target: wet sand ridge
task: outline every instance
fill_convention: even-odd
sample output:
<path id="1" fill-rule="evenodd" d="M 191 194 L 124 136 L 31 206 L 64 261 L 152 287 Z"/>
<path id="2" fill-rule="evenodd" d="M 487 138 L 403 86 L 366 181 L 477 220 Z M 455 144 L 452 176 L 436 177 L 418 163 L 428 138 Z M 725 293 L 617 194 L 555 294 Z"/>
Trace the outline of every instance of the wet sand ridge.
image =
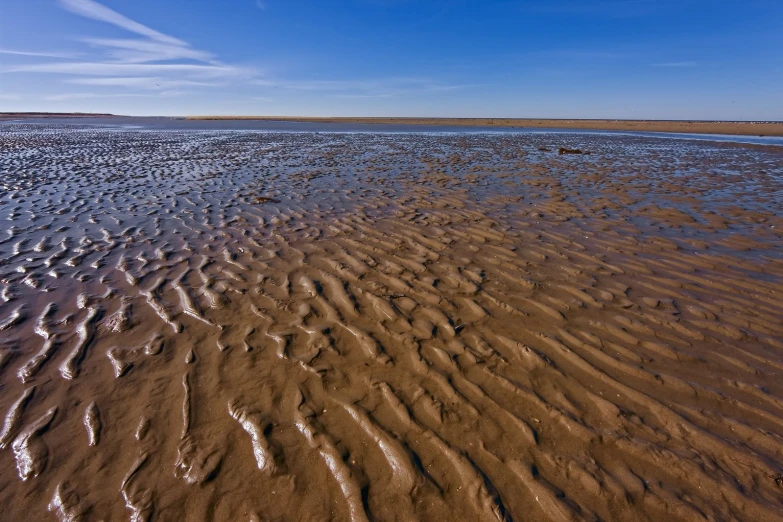
<path id="1" fill-rule="evenodd" d="M 778 150 L 647 138 L 565 135 L 446 135 L 136 131 L 81 126 L 5 124 L 0 139 L 0 291 L 0 495 L 6 520 L 775 520 L 782 516 L 783 387 L 783 261 L 783 154 Z M 560 148 L 591 154 L 558 154 Z"/>

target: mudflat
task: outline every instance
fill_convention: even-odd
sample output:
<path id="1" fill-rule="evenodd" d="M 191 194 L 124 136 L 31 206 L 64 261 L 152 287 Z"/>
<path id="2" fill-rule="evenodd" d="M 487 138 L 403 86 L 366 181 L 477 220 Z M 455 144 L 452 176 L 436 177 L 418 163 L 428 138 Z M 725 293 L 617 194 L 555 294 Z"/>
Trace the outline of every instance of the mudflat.
<path id="1" fill-rule="evenodd" d="M 783 122 L 736 122 L 700 121 L 631 120 L 550 119 L 498 118 L 412 118 L 390 117 L 284 117 L 262 116 L 193 116 L 186 118 L 193 120 L 239 120 L 282 121 L 312 123 L 333 123 L 450 126 L 542 128 L 549 129 L 568 129 L 601 130 L 715 134 L 762 136 L 783 136 Z"/>
<path id="2" fill-rule="evenodd" d="M 147 130 L 103 126 L 5 123 L 0 130 L 0 420 L 0 500 L 6 520 L 749 520 L 783 518 L 783 148 L 597 134 L 380 134 Z"/>

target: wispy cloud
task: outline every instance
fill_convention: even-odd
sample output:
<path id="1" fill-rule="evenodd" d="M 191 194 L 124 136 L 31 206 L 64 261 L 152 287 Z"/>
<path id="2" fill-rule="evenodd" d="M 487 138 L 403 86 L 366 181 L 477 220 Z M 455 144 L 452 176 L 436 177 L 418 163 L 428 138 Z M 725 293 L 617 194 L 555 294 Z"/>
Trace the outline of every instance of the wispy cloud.
<path id="1" fill-rule="evenodd" d="M 157 41 L 175 45 L 188 46 L 186 42 L 157 31 L 124 16 L 119 13 L 92 0 L 60 0 L 61 5 L 66 9 L 74 13 L 84 17 L 108 23 L 126 30 Z"/>
<path id="2" fill-rule="evenodd" d="M 13 93 L 0 93 L 0 100 L 9 101 L 14 101 L 22 99 L 21 95 Z"/>
<path id="3" fill-rule="evenodd" d="M 19 56 L 30 57 L 56 58 L 71 59 L 79 58 L 80 53 L 51 52 L 45 51 L 37 51 L 15 50 L 0 48 L 0 54 Z"/>
<path id="4" fill-rule="evenodd" d="M 194 49 L 190 46 L 174 45 L 156 41 L 133 39 L 109 39 L 85 38 L 85 42 L 99 48 L 105 48 L 108 55 L 112 60 L 117 62 L 138 63 L 179 60 L 191 60 L 205 62 L 214 62 L 215 56 L 211 53 Z"/>
<path id="5" fill-rule="evenodd" d="M 281 91 L 288 91 L 289 95 L 298 92 L 325 97 L 349 99 L 407 97 L 421 97 L 464 89 L 471 86 L 418 77 L 402 77 L 355 79 L 267 79 L 258 68 L 224 63 L 213 53 L 195 48 L 189 43 L 131 19 L 93 0 L 58 0 L 59 5 L 71 13 L 110 25 L 132 35 L 109 37 L 82 36 L 78 40 L 86 51 L 81 56 L 31 51 L 8 51 L 37 59 L 0 64 L 0 74 L 21 73 L 55 75 L 62 77 L 63 84 L 85 87 L 89 92 L 69 92 L 69 88 L 51 94 L 46 100 L 59 102 L 86 99 L 173 96 L 181 89 L 194 90 L 228 88 L 240 84 L 250 87 L 255 86 L 256 101 L 269 101 Z M 258 9 L 266 9 L 266 0 L 253 0 Z"/>
<path id="6" fill-rule="evenodd" d="M 171 73 L 188 74 L 202 78 L 223 78 L 233 76 L 237 77 L 250 72 L 241 68 L 224 65 L 213 65 L 182 63 L 149 64 L 98 62 L 55 62 L 51 63 L 31 64 L 9 66 L 0 70 L 0 72 L 32 72 L 74 75 L 107 76 L 119 77 L 120 76 L 151 75 Z"/>
<path id="7" fill-rule="evenodd" d="M 1 49 L 0 53 L 39 58 L 57 58 L 61 60 L 33 61 L 0 65 L 0 73 L 34 73 L 62 75 L 66 84 L 89 85 L 107 89 L 120 88 L 136 92 L 141 96 L 149 96 L 142 91 L 156 91 L 160 93 L 169 89 L 182 87 L 209 88 L 225 85 L 227 81 L 253 78 L 259 75 L 254 68 L 236 66 L 223 63 L 212 53 L 193 48 L 189 43 L 146 26 L 92 0 L 59 0 L 59 4 L 67 10 L 80 16 L 106 23 L 141 37 L 129 38 L 104 38 L 84 37 L 79 40 L 89 46 L 87 58 L 82 55 L 28 51 L 20 51 Z M 79 99 L 99 97 L 127 97 L 134 93 L 76 93 L 57 95 L 48 99 L 55 100 Z"/>
<path id="8" fill-rule="evenodd" d="M 68 83 L 82 85 L 107 86 L 145 89 L 152 90 L 157 90 L 178 87 L 215 87 L 223 85 L 221 82 L 211 82 L 187 80 L 174 80 L 161 77 L 109 77 L 107 78 L 77 78 L 65 80 Z"/>
<path id="9" fill-rule="evenodd" d="M 695 67 L 698 65 L 697 62 L 691 61 L 682 61 L 678 62 L 668 62 L 652 64 L 653 67 L 669 67 L 678 68 Z"/>

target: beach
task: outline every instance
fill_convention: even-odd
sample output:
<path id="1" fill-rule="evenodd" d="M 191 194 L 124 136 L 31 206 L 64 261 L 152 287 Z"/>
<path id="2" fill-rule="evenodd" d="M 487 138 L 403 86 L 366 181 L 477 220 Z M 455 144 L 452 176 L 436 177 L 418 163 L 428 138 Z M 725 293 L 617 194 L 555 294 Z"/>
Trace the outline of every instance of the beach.
<path id="1" fill-rule="evenodd" d="M 311 123 L 332 123 L 355 124 L 445 126 L 547 129 L 565 129 L 648 132 L 711 134 L 765 136 L 783 136 L 783 122 L 755 122 L 660 120 L 557 119 L 511 118 L 446 118 L 382 117 L 289 117 L 267 116 L 192 116 L 187 118 L 191 120 L 234 121 L 248 120 Z"/>
<path id="2" fill-rule="evenodd" d="M 382 133 L 192 130 L 20 121 L 0 125 L 0 397 L 0 499 L 6 520 L 672 520 L 774 520 L 783 518 L 783 146 L 591 133 Z M 783 136 L 783 124 L 513 120 L 465 120 L 464 125 L 711 133 Z M 440 120 L 385 119 L 377 123 L 438 125 Z M 374 123 L 348 117 L 341 123 Z"/>

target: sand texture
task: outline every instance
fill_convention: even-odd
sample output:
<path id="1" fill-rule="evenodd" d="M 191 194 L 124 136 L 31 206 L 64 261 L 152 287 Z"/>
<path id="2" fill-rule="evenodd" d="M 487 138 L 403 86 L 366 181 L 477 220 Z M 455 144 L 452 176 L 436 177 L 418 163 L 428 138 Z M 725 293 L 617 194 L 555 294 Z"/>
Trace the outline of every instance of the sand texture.
<path id="1" fill-rule="evenodd" d="M 5 124 L 0 132 L 0 500 L 3 520 L 336 520 L 359 521 L 550 520 L 780 520 L 783 508 L 783 150 L 651 138 L 561 134 L 443 135 L 144 131 L 51 125 Z"/>
<path id="2" fill-rule="evenodd" d="M 282 121 L 316 123 L 338 123 L 453 126 L 541 128 L 550 129 L 579 129 L 658 132 L 769 136 L 783 136 L 783 122 L 731 122 L 707 121 L 627 120 L 549 119 L 507 118 L 418 118 L 372 117 L 282 117 L 260 116 L 193 116 L 188 118 L 194 120 L 239 120 Z"/>

